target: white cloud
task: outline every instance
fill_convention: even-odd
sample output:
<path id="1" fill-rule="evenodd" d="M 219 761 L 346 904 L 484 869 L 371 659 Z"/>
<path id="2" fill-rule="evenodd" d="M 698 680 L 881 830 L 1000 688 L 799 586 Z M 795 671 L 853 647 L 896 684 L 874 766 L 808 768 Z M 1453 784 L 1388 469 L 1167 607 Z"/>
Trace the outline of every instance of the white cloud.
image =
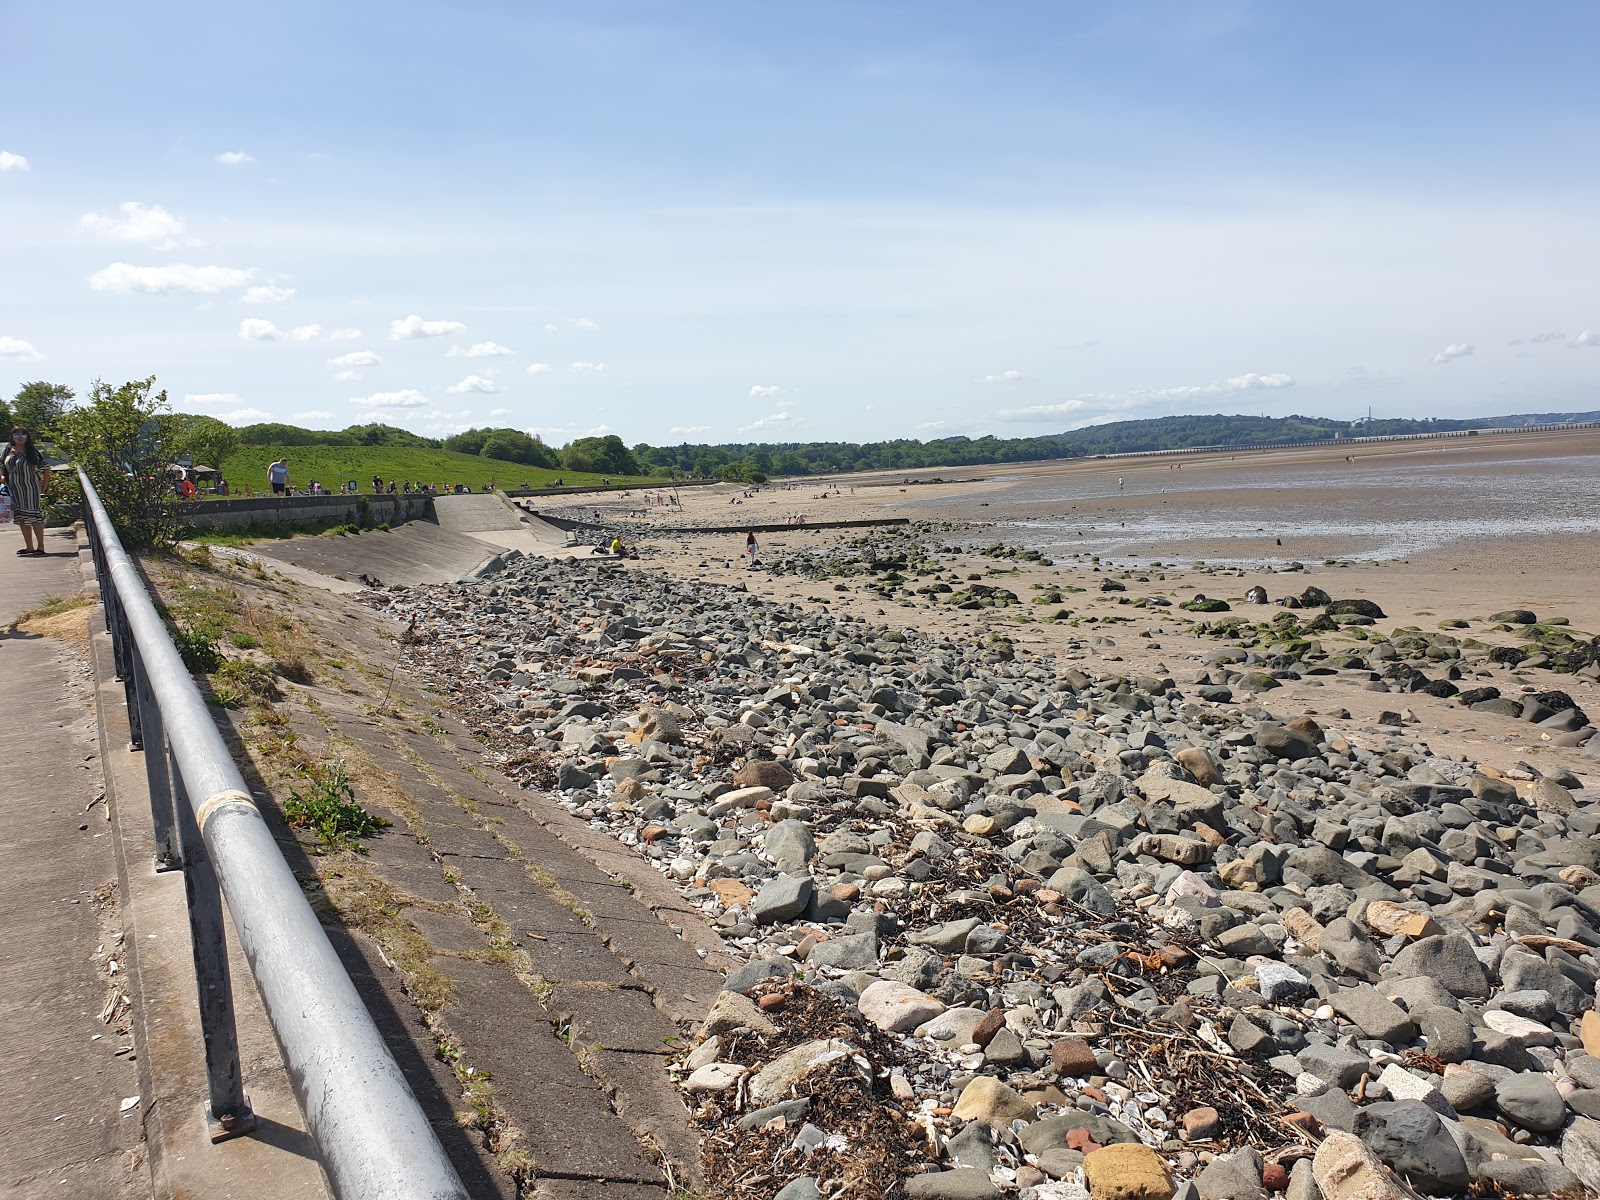
<path id="1" fill-rule="evenodd" d="M 476 375 L 469 375 L 456 384 L 448 386 L 446 392 L 453 394 L 462 394 L 471 392 L 486 393 L 493 393 L 498 391 L 493 381 L 482 376 Z"/>
<path id="2" fill-rule="evenodd" d="M 1470 344 L 1449 344 L 1431 360 L 1436 364 L 1445 364 L 1457 358 L 1472 356 L 1475 348 Z"/>
<path id="3" fill-rule="evenodd" d="M 273 414 L 253 407 L 247 407 L 241 409 L 219 414 L 219 418 L 226 422 L 237 425 L 252 424 L 273 419 Z"/>
<path id="4" fill-rule="evenodd" d="M 1565 340 L 1565 336 L 1562 332 L 1546 331 L 1536 334 L 1525 340 L 1531 344 L 1539 344 L 1551 342 L 1560 342 Z M 1515 339 L 1512 344 L 1522 344 L 1522 339 Z"/>
<path id="5" fill-rule="evenodd" d="M 531 375 L 539 375 L 551 372 L 553 368 L 547 363 L 540 362 L 531 364 L 527 368 L 527 373 Z"/>
<path id="6" fill-rule="evenodd" d="M 491 418 L 497 418 L 509 416 L 512 410 L 505 408 L 497 408 L 490 411 L 487 415 Z"/>
<path id="7" fill-rule="evenodd" d="M 1224 395 L 1243 391 L 1283 389 L 1294 386 L 1294 380 L 1287 374 L 1267 374 L 1247 373 L 1240 376 L 1204 385 L 1159 389 L 1134 393 L 1139 397 L 1159 399 L 1190 399 Z"/>
<path id="8" fill-rule="evenodd" d="M 322 335 L 323 331 L 321 326 L 317 324 L 312 324 L 294 328 L 288 335 L 290 340 L 298 342 L 306 342 L 315 340 Z"/>
<path id="9" fill-rule="evenodd" d="M 1036 405 L 1018 409 L 1002 410 L 995 415 L 999 418 L 1006 420 L 1031 420 L 1058 417 L 1080 410 L 1086 406 L 1087 402 L 1081 399 L 1073 399 L 1059 403 Z"/>
<path id="10" fill-rule="evenodd" d="M 147 207 L 133 200 L 119 205 L 120 218 L 91 212 L 80 217 L 80 226 L 88 231 L 118 240 L 138 243 L 160 250 L 171 250 L 182 244 L 192 246 L 200 244 L 184 237 L 184 223 L 158 205 Z"/>
<path id="11" fill-rule="evenodd" d="M 334 329 L 328 336 L 330 341 L 335 341 L 358 340 L 363 336 L 360 330 L 349 328 Z"/>
<path id="12" fill-rule="evenodd" d="M 753 385 L 748 394 L 748 398 L 755 399 L 775 397 L 782 389 L 778 386 L 772 385 Z"/>
<path id="13" fill-rule="evenodd" d="M 583 332 L 595 332 L 599 331 L 600 327 L 596 322 L 587 318 L 580 317 L 569 320 L 569 324 L 576 330 Z"/>
<path id="14" fill-rule="evenodd" d="M 926 431 L 936 431 L 944 428 L 948 425 L 947 421 L 940 420 L 936 421 L 925 422 L 915 425 L 915 429 Z"/>
<path id="15" fill-rule="evenodd" d="M 754 432 L 768 429 L 789 427 L 795 419 L 792 415 L 786 412 L 778 412 L 762 418 L 740 429 L 740 433 Z"/>
<path id="16" fill-rule="evenodd" d="M 28 159 L 23 156 L 8 151 L 0 150 L 0 173 L 13 170 L 25 172 L 31 169 Z"/>
<path id="17" fill-rule="evenodd" d="M 296 290 L 292 288 L 287 288 L 269 285 L 248 288 L 241 298 L 247 303 L 277 303 L 289 300 L 296 294 Z"/>
<path id="18" fill-rule="evenodd" d="M 577 361 L 570 364 L 570 370 L 576 373 L 587 373 L 596 374 L 606 372 L 607 364 L 600 362 Z"/>
<path id="19" fill-rule="evenodd" d="M 709 432 L 712 427 L 708 426 L 692 426 L 686 427 L 678 426 L 670 428 L 669 433 L 676 435 L 700 434 Z"/>
<path id="20" fill-rule="evenodd" d="M 283 331 L 268 320 L 257 318 L 247 318 L 241 322 L 239 333 L 240 337 L 249 340 L 277 340 L 283 337 Z"/>
<path id="21" fill-rule="evenodd" d="M 559 327 L 553 323 L 547 323 L 544 327 L 544 332 L 547 334 L 554 334 L 559 331 Z"/>
<path id="22" fill-rule="evenodd" d="M 355 370 L 341 370 L 333 376 L 334 381 L 339 382 L 347 382 L 360 380 L 363 376 L 362 372 Z"/>
<path id="23" fill-rule="evenodd" d="M 1600 334 L 1589 330 L 1584 330 L 1575 338 L 1573 345 L 1583 347 L 1600 347 Z"/>
<path id="24" fill-rule="evenodd" d="M 397 391 L 376 393 L 365 397 L 350 398 L 349 403 L 358 407 L 373 408 L 401 408 L 426 407 L 431 403 L 424 394 L 414 389 L 405 389 Z"/>
<path id="25" fill-rule="evenodd" d="M 998 374 L 983 377 L 981 382 L 985 384 L 1003 384 L 1021 382 L 1024 378 L 1019 370 L 1011 369 Z"/>
<path id="26" fill-rule="evenodd" d="M 256 161 L 251 155 L 243 151 L 230 151 L 217 154 L 214 161 L 224 166 L 238 166 L 251 164 Z"/>
<path id="27" fill-rule="evenodd" d="M 122 263 L 114 263 L 89 277 L 91 289 L 124 294 L 138 292 L 153 294 L 187 293 L 214 294 L 249 284 L 257 274 L 257 270 L 217 266 L 196 266 L 185 264 L 145 267 Z"/>
<path id="28" fill-rule="evenodd" d="M 319 421 L 334 420 L 335 414 L 331 412 L 316 410 L 293 413 L 293 419 L 297 421 Z"/>
<path id="29" fill-rule="evenodd" d="M 186 394 L 184 398 L 184 404 L 203 407 L 221 405 L 236 405 L 240 403 L 240 398 L 237 394 L 229 393 L 206 393 L 202 394 Z"/>
<path id="30" fill-rule="evenodd" d="M 377 365 L 382 362 L 381 357 L 375 352 L 368 350 L 362 350 L 348 353 L 328 360 L 328 365 L 343 367 L 360 367 Z"/>
<path id="31" fill-rule="evenodd" d="M 447 357 L 458 358 L 477 358 L 507 356 L 515 355 L 515 351 L 491 341 L 481 342 L 468 347 L 452 346 L 447 353 Z"/>
<path id="32" fill-rule="evenodd" d="M 466 327 L 462 322 L 446 320 L 425 320 L 414 313 L 401 320 L 390 321 L 390 340 L 407 340 L 430 337 L 443 336 L 464 331 Z"/>
<path id="33" fill-rule="evenodd" d="M 9 358 L 24 361 L 35 361 L 43 357 L 28 341 L 6 336 L 0 336 L 0 358 Z"/>

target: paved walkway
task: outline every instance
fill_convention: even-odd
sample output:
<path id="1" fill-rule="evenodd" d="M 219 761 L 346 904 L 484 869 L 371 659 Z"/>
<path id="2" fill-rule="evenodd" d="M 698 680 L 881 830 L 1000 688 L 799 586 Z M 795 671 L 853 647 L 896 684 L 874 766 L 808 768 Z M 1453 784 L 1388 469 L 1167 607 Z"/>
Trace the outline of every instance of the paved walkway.
<path id="1" fill-rule="evenodd" d="M 2 630 L 47 597 L 77 594 L 82 579 L 73 534 L 65 530 L 49 530 L 44 558 L 17 558 L 21 535 L 13 525 L 0 526 L 0 758 L 0 976 L 0 1194 L 16 1200 L 45 1196 L 92 1200 L 150 1195 L 142 1138 L 139 1079 L 125 1003 L 103 1021 L 101 1013 L 113 995 L 112 960 L 120 964 L 114 845 L 105 809 L 88 654 L 83 644 Z"/>

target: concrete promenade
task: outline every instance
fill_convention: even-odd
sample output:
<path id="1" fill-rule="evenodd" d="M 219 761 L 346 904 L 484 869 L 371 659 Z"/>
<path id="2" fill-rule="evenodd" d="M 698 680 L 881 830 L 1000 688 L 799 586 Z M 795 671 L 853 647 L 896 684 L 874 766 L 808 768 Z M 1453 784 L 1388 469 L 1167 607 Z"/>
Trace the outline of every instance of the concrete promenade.
<path id="1" fill-rule="evenodd" d="M 12 632 L 0 632 L 0 770 L 6 782 L 0 790 L 0 1161 L 0 1194 L 19 1200 L 32 1197 L 119 1198 L 150 1195 L 144 1155 L 139 1075 L 120 978 L 122 971 L 115 846 L 105 804 L 87 642 Z M 16 557 L 22 538 L 14 525 L 0 526 L 0 627 L 50 596 L 72 596 L 82 586 L 76 544 L 71 530 L 48 530 L 45 557 Z"/>

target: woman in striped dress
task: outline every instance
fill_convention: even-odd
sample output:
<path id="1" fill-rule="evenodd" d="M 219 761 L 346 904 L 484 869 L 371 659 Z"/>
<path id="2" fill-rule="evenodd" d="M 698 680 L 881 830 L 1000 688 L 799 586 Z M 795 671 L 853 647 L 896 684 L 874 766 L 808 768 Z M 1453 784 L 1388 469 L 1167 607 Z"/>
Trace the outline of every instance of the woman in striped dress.
<path id="1" fill-rule="evenodd" d="M 12 429 L 10 440 L 0 458 L 0 481 L 7 485 L 14 506 L 15 520 L 22 532 L 25 545 L 16 554 L 28 556 L 41 556 L 45 554 L 43 543 L 43 494 L 48 490 L 51 472 L 28 430 L 19 426 Z"/>

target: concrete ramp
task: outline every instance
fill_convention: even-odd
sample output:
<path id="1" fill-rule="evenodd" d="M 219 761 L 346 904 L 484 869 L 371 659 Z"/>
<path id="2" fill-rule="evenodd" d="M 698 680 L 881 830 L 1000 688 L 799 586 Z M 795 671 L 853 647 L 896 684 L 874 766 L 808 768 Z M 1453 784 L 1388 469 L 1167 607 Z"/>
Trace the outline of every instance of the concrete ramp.
<path id="1" fill-rule="evenodd" d="M 328 534 L 252 544 L 249 551 L 263 558 L 356 584 L 363 573 L 385 584 L 410 585 L 445 582 L 467 574 L 496 554 L 498 549 L 470 535 L 424 521 L 415 521 L 387 530 L 345 535 Z"/>
<path id="2" fill-rule="evenodd" d="M 494 531 L 519 530 L 525 527 L 525 515 L 500 493 L 488 493 L 437 496 L 434 500 L 434 514 L 440 528 L 457 533 L 480 533 Z"/>

